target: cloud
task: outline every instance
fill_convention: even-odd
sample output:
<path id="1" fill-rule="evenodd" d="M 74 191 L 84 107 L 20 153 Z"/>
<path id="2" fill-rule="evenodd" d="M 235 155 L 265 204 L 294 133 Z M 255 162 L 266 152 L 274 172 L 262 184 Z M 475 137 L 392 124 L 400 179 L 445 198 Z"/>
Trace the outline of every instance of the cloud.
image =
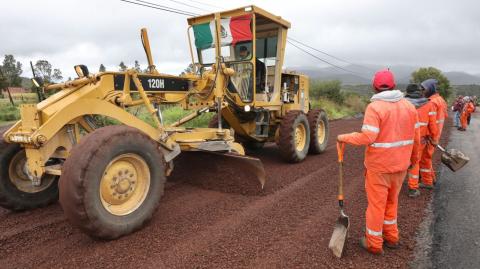
<path id="1" fill-rule="evenodd" d="M 322 50 L 353 62 L 362 64 L 436 66 L 446 71 L 457 70 L 480 74 L 480 68 L 477 64 L 480 60 L 480 18 L 477 13 L 480 8 L 480 3 L 472 0 L 444 1 L 423 0 L 385 1 L 378 0 L 298 1 L 294 3 L 285 0 L 241 1 L 218 2 L 210 0 L 199 1 L 230 8 L 253 3 L 290 21 L 292 25 L 288 35 Z M 186 34 L 187 24 L 184 16 L 133 5 L 115 0 L 96 1 L 92 0 L 76 1 L 30 1 L 9 1 L 2 4 L 2 17 L 0 54 L 13 54 L 26 66 L 29 60 L 48 59 L 56 68 L 61 68 L 65 77 L 74 76 L 73 65 L 82 63 L 88 65 L 93 72 L 102 63 L 109 69 L 116 69 L 121 60 L 131 67 L 136 59 L 145 67 L 146 61 L 139 37 L 139 28 L 148 27 L 155 63 L 162 72 L 177 74 L 188 65 L 190 58 Z M 323 66 L 323 64 L 293 47 L 287 46 L 286 66 Z M 174 2 L 149 0 L 159 4 L 174 6 Z M 198 9 L 177 5 L 176 8 L 187 9 L 193 12 L 202 12 Z M 204 4 L 203 9 L 214 9 Z M 199 6 L 198 2 L 190 4 Z M 25 74 L 30 73 L 24 68 Z"/>

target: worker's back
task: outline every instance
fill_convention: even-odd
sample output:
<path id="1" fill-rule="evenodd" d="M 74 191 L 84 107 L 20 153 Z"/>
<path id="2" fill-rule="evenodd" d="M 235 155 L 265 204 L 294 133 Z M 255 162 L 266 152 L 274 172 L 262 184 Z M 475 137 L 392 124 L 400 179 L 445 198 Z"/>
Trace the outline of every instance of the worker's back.
<path id="1" fill-rule="evenodd" d="M 373 113 L 378 119 L 379 130 L 378 135 L 373 143 L 368 146 L 366 150 L 365 165 L 368 169 L 378 172 L 385 173 L 393 173 L 407 170 L 410 164 L 411 155 L 413 149 L 418 116 L 415 107 L 405 99 L 403 98 L 396 102 L 380 100 L 376 100 L 367 107 L 367 113 Z"/>
<path id="2" fill-rule="evenodd" d="M 417 108 L 418 116 L 418 121 L 420 128 L 420 136 L 423 137 L 427 136 L 436 137 L 437 135 L 438 130 L 436 120 L 437 111 L 436 104 L 429 101 L 423 105 Z"/>

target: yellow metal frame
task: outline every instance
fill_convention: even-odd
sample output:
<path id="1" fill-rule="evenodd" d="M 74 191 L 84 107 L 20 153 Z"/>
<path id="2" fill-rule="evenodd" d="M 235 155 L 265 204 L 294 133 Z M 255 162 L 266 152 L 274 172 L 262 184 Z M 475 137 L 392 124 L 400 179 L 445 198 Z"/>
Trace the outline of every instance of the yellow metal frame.
<path id="1" fill-rule="evenodd" d="M 253 52 L 251 63 L 255 66 L 256 16 L 261 16 L 279 25 L 278 31 L 277 60 L 275 87 L 281 87 L 281 68 L 283 64 L 287 33 L 290 23 L 281 18 L 255 6 L 249 6 L 187 19 L 190 26 L 214 20 L 216 27 L 215 41 L 216 47 L 216 61 L 210 69 L 197 76 L 195 72 L 179 76 L 175 76 L 159 73 L 154 65 L 146 29 L 141 29 L 141 35 L 148 61 L 148 73 L 140 73 L 132 69 L 121 72 L 104 72 L 82 76 L 72 81 L 44 86 L 45 91 L 58 90 L 58 92 L 36 105 L 25 105 L 21 107 L 21 119 L 3 135 L 6 142 L 22 144 L 26 151 L 28 173 L 36 182 L 46 173 L 60 175 L 62 171 L 57 167 L 45 167 L 50 158 L 68 158 L 69 152 L 81 139 L 84 134 L 94 131 L 86 116 L 99 115 L 114 119 L 123 124 L 136 128 L 154 140 L 165 153 L 167 163 L 178 154 L 178 149 L 185 151 L 231 151 L 244 155 L 244 148 L 234 141 L 233 134 L 229 129 L 211 128 L 186 129 L 178 126 L 194 118 L 204 112 L 212 109 L 220 112 L 238 134 L 248 136 L 255 130 L 255 122 L 242 123 L 237 118 L 233 110 L 225 100 L 227 81 L 234 71 L 221 62 L 220 35 L 220 21 L 222 17 L 240 15 L 249 13 L 253 14 Z M 272 124 L 278 124 L 284 114 L 290 109 L 308 111 L 308 78 L 300 76 L 301 90 L 306 98 L 287 105 L 280 100 L 280 96 L 269 102 L 253 101 L 251 105 L 268 109 L 271 113 Z M 158 112 L 153 104 L 179 104 L 185 109 L 193 109 L 195 112 L 169 126 L 165 126 L 157 116 Z M 176 79 L 188 81 L 188 91 L 180 91 L 169 88 L 156 91 L 145 91 L 140 79 L 145 76 L 161 79 Z M 155 126 L 151 126 L 128 112 L 125 108 L 143 105 L 154 119 Z M 123 76 L 123 89 L 118 89 L 114 79 L 119 76 Z M 240 99 L 236 98 L 237 105 L 245 105 Z M 194 60 L 193 51 L 190 47 L 192 61 Z M 135 90 L 131 89 L 131 85 L 135 85 Z"/>

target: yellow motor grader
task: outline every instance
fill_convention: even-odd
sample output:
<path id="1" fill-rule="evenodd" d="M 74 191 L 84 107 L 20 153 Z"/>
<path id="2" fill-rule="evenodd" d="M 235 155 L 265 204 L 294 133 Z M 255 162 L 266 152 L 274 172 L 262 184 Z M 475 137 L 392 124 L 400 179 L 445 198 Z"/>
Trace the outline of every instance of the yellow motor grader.
<path id="1" fill-rule="evenodd" d="M 303 160 L 309 152 L 315 154 L 325 151 L 328 134 L 328 123 L 325 111 L 309 109 L 309 86 L 307 77 L 291 72 L 282 72 L 287 33 L 290 23 L 255 6 L 246 7 L 190 18 L 188 32 L 193 71 L 183 75 L 175 76 L 158 73 L 153 61 L 146 30 L 142 28 L 141 35 L 149 66 L 145 73 L 130 69 L 123 72 L 103 72 L 92 74 L 85 65 L 74 66 L 79 78 L 59 84 L 43 84 L 38 77 L 32 80 L 42 91 L 58 91 L 38 104 L 22 105 L 20 109 L 21 119 L 7 130 L 1 130 L 3 135 L 0 141 L 0 205 L 11 210 L 24 210 L 40 207 L 59 200 L 65 214 L 70 222 L 94 238 L 113 239 L 137 230 L 152 216 L 164 191 L 166 178 L 172 170 L 174 159 L 183 151 L 199 151 L 220 154 L 235 160 L 235 165 L 242 165 L 256 172 L 262 188 L 265 183 L 265 173 L 260 160 L 246 156 L 243 145 L 248 148 L 260 148 L 265 142 L 274 141 L 279 145 L 279 152 L 289 163 Z M 164 124 L 161 110 L 168 104 L 175 104 L 194 112 L 170 125 Z M 183 124 L 206 112 L 216 112 L 209 128 L 184 128 Z M 155 124 L 148 124 L 129 112 L 129 107 L 144 106 L 153 118 Z M 118 124 L 104 126 L 98 125 L 97 117 L 113 118 Z"/>

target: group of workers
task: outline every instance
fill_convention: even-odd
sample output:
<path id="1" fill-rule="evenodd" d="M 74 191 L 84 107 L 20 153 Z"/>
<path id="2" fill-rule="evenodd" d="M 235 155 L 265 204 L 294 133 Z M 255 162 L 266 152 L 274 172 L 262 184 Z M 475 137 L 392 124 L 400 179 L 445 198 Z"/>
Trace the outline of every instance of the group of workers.
<path id="1" fill-rule="evenodd" d="M 435 175 L 432 164 L 432 157 L 441 135 L 448 109 L 445 100 L 438 94 L 438 82 L 434 79 L 428 79 L 419 84 L 412 84 L 408 85 L 405 96 L 400 90 L 395 89 L 396 85 L 393 73 L 389 70 L 383 70 L 376 73 L 373 80 L 373 88 L 375 93 L 365 111 L 363 124 L 360 132 L 338 135 L 337 142 L 360 146 L 366 146 L 365 157 L 365 185 L 368 204 L 366 212 L 366 229 L 365 236 L 360 239 L 360 246 L 372 254 L 383 254 L 383 247 L 396 248 L 399 244 L 399 233 L 397 221 L 398 197 L 404 180 L 408 176 L 409 196 L 414 197 L 420 195 L 419 188 L 433 189 Z"/>
<path id="2" fill-rule="evenodd" d="M 477 101 L 477 96 L 470 97 L 472 96 L 461 96 L 461 95 L 456 98 L 451 108 L 455 115 L 455 127 L 460 131 L 466 131 L 468 125 L 470 125 L 471 117 L 471 113 L 475 112 Z"/>

